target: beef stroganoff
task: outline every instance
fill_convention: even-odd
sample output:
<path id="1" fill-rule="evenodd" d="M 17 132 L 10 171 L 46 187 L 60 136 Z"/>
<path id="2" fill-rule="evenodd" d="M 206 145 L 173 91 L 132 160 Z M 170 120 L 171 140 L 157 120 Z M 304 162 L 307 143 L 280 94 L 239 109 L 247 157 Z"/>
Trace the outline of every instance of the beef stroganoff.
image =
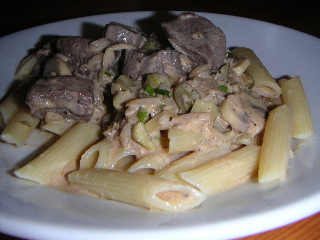
<path id="1" fill-rule="evenodd" d="M 288 79 L 275 80 L 252 49 L 241 47 L 227 49 L 224 32 L 207 19 L 192 13 L 183 13 L 174 19 L 161 24 L 163 32 L 148 35 L 135 28 L 112 22 L 105 26 L 102 38 L 94 40 L 76 36 L 59 36 L 23 60 L 17 69 L 15 77 L 23 83 L 0 104 L 3 128 L 1 140 L 19 146 L 24 145 L 31 133 L 37 128 L 58 136 L 58 140 L 35 159 L 14 172 L 15 176 L 42 184 L 56 186 L 82 194 L 106 198 L 155 210 L 182 211 L 199 206 L 208 196 L 255 179 L 260 183 L 275 181 L 285 178 L 289 158 L 292 157 L 291 138 L 306 139 L 314 132 L 308 103 L 299 76 Z"/>

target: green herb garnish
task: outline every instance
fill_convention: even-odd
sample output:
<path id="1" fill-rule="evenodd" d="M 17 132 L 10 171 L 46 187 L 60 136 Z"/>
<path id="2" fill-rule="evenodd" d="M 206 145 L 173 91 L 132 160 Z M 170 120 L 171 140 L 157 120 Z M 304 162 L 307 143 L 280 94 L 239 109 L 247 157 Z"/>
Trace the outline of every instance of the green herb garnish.
<path id="1" fill-rule="evenodd" d="M 148 41 L 144 44 L 143 48 L 150 51 L 155 50 L 155 47 L 153 42 L 152 41 Z"/>
<path id="2" fill-rule="evenodd" d="M 170 91 L 169 90 L 161 89 L 154 89 L 154 92 L 158 94 L 168 96 L 169 98 L 170 94 Z"/>
<path id="3" fill-rule="evenodd" d="M 104 75 L 108 76 L 106 77 L 111 77 L 111 73 L 107 72 L 104 72 Z"/>
<path id="4" fill-rule="evenodd" d="M 225 92 L 227 92 L 228 91 L 228 87 L 224 85 L 220 85 L 219 88 L 221 90 Z"/>
<path id="5" fill-rule="evenodd" d="M 149 116 L 147 111 L 142 107 L 140 107 L 138 112 L 137 115 L 136 115 L 140 122 L 145 123 L 147 120 Z"/>
<path id="6" fill-rule="evenodd" d="M 150 96 L 154 96 L 155 94 L 155 89 L 149 85 L 148 84 L 146 88 L 145 89 L 145 90 Z"/>

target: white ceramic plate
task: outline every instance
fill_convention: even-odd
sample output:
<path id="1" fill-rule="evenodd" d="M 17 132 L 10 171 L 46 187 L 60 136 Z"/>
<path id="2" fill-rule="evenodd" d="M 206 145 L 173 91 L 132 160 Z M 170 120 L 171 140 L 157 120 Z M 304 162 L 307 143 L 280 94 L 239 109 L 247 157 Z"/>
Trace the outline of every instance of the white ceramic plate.
<path id="1" fill-rule="evenodd" d="M 243 46 L 253 48 L 275 78 L 287 75 L 292 76 L 301 75 L 311 107 L 315 130 L 314 136 L 301 146 L 294 159 L 290 163 L 287 179 L 274 184 L 262 185 L 252 183 L 209 197 L 201 207 L 182 213 L 168 213 L 148 211 L 144 209 L 116 202 L 75 195 L 44 187 L 12 177 L 12 170 L 34 156 L 33 147 L 16 148 L 7 144 L 0 143 L 0 197 L 0 230 L 5 233 L 19 237 L 35 239 L 78 239 L 133 239 L 211 239 L 227 239 L 241 237 L 272 229 L 304 218 L 320 210 L 320 163 L 319 154 L 320 144 L 319 140 L 320 114 L 319 108 L 320 72 L 320 39 L 283 27 L 263 22 L 237 17 L 203 13 L 198 13 L 212 21 L 226 33 L 228 46 Z M 133 26 L 159 26 L 159 20 L 165 20 L 168 13 L 136 12 L 94 16 L 70 20 L 41 26 L 15 33 L 0 39 L 0 77 L 1 81 L 0 96 L 4 95 L 13 80 L 13 73 L 18 63 L 43 35 L 91 35 L 101 32 L 101 28 L 110 21 L 114 21 Z"/>

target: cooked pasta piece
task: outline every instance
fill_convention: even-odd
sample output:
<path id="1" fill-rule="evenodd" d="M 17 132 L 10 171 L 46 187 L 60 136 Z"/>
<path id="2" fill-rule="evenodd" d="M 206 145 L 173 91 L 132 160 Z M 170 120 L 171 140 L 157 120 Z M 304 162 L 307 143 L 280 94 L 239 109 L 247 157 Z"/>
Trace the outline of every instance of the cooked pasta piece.
<path id="1" fill-rule="evenodd" d="M 7 124 L 21 108 L 24 105 L 25 101 L 26 93 L 31 85 L 32 84 L 34 83 L 34 79 L 27 79 L 23 81 L 22 81 L 16 89 L 9 95 L 8 95 L 0 105 L 0 113 L 2 114 L 4 121 L 5 124 Z"/>
<path id="2" fill-rule="evenodd" d="M 69 120 L 65 120 L 61 121 L 53 122 L 49 122 L 47 123 L 41 124 L 41 129 L 46 131 L 51 132 L 58 135 L 62 135 L 73 127 L 76 123 L 75 121 Z"/>
<path id="3" fill-rule="evenodd" d="M 106 139 L 103 140 L 95 144 L 85 151 L 85 153 L 81 156 L 80 165 L 79 169 L 95 168 L 93 167 L 108 169 L 110 167 L 110 161 L 108 161 L 110 158 L 110 151 L 112 150 L 113 144 L 112 142 Z"/>
<path id="4" fill-rule="evenodd" d="M 24 103 L 22 107 L 8 123 L 1 134 L 1 139 L 8 143 L 14 144 L 19 147 L 20 146 L 24 145 L 26 141 L 37 126 L 39 124 L 40 120 L 36 118 L 33 117 L 30 113 L 29 107 L 25 104 Z"/>
<path id="5" fill-rule="evenodd" d="M 155 131 L 164 130 L 171 128 L 174 125 L 175 121 L 173 120 L 178 118 L 178 115 L 171 110 L 165 110 L 163 111 L 148 121 L 144 124 L 145 126 L 146 131 L 150 134 Z"/>
<path id="6" fill-rule="evenodd" d="M 293 134 L 293 138 L 301 139 L 305 139 L 311 136 L 314 133 L 312 119 L 310 109 L 308 102 L 301 80 L 299 76 L 286 80 L 284 78 L 283 80 L 279 80 L 279 84 L 282 89 L 282 93 L 283 103 L 293 106 L 293 117 L 294 121 Z"/>
<path id="7" fill-rule="evenodd" d="M 148 175 L 136 174 L 124 171 L 97 169 L 88 169 L 71 172 L 73 173 L 68 174 L 68 180 L 72 183 L 91 192 L 96 194 L 101 197 L 122 202 L 147 208 L 154 210 L 177 211 L 182 211 L 193 208 L 200 205 L 205 199 L 207 196 L 197 189 L 187 185 L 173 182 Z"/>
<path id="8" fill-rule="evenodd" d="M 253 176 L 257 173 L 258 167 L 260 150 L 260 146 L 251 145 L 242 148 L 227 155 L 221 158 L 211 161 L 208 163 L 193 169 L 180 173 L 179 176 L 186 181 L 199 189 L 208 195 L 236 186 L 242 183 L 246 182 Z"/>
<path id="9" fill-rule="evenodd" d="M 144 147 L 148 149 L 153 151 L 156 149 L 156 145 L 155 144 L 151 139 L 146 130 L 143 123 L 142 122 L 138 122 L 133 126 L 132 133 L 133 139 Z"/>
<path id="10" fill-rule="evenodd" d="M 77 162 L 80 158 L 81 154 L 88 148 L 98 140 L 101 132 L 99 126 L 94 124 L 86 123 L 79 123 L 69 131 L 58 140 L 46 150 L 41 154 L 33 160 L 18 170 L 14 171 L 14 173 L 17 177 L 37 182 L 41 184 L 50 184 L 54 179 L 62 174 L 66 168 L 72 165 L 76 166 Z"/>
<path id="11" fill-rule="evenodd" d="M 261 183 L 265 183 L 284 178 L 286 177 L 287 167 L 290 156 L 291 143 L 293 127 L 293 110 L 291 106 L 287 105 L 281 105 L 270 112 L 267 122 L 263 139 L 262 145 L 259 165 L 258 180 Z"/>
<path id="12" fill-rule="evenodd" d="M 231 51 L 234 56 L 240 58 L 245 58 L 249 59 L 250 63 L 248 67 L 245 72 L 246 73 L 252 78 L 254 82 L 254 86 L 259 92 L 263 96 L 272 98 L 279 97 L 281 94 L 281 89 L 275 80 L 252 49 L 247 48 L 243 47 L 237 47 Z"/>
<path id="13" fill-rule="evenodd" d="M 208 149 L 203 151 L 194 152 L 187 155 L 178 159 L 155 173 L 155 176 L 165 179 L 166 179 L 178 182 L 183 182 L 185 181 L 181 179 L 178 174 L 181 172 L 190 170 L 199 166 L 207 163 L 213 160 L 221 157 L 229 153 L 231 148 L 225 145 L 223 145 L 218 147 Z"/>
<path id="14" fill-rule="evenodd" d="M 133 150 L 128 148 L 121 147 L 120 142 L 115 140 L 111 141 L 107 139 L 103 139 L 103 140 L 93 145 L 85 151 L 85 153 L 81 156 L 80 163 L 80 169 L 94 168 L 107 169 L 118 169 L 119 163 L 122 159 L 127 159 L 132 156 L 136 156 Z"/>
<path id="15" fill-rule="evenodd" d="M 160 151 L 148 155 L 140 159 L 131 166 L 127 171 L 131 172 L 135 172 L 142 169 L 148 169 L 157 171 L 168 165 L 171 161 L 171 159 L 170 155 L 164 152 L 160 152 Z"/>
<path id="16" fill-rule="evenodd" d="M 173 127 L 169 129 L 168 133 L 169 143 L 169 152 L 170 154 L 175 153 L 179 153 L 193 151 L 205 140 L 205 138 L 201 132 L 191 131 L 185 131 L 185 130 Z"/>
<path id="17" fill-rule="evenodd" d="M 35 53 L 28 56 L 24 59 L 22 61 L 17 68 L 15 74 L 15 78 L 18 79 L 25 79 L 29 77 L 33 70 L 35 66 L 38 63 L 39 59 L 36 53 Z"/>

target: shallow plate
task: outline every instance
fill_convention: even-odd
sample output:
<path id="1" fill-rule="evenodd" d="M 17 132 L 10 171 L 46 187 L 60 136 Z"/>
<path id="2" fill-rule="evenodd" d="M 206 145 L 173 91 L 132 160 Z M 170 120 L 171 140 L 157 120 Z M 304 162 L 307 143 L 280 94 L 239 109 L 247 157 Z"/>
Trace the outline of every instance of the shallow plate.
<path id="1" fill-rule="evenodd" d="M 301 76 L 311 107 L 316 134 L 300 147 L 295 157 L 290 163 L 287 179 L 277 183 L 264 185 L 252 183 L 211 196 L 198 208 L 182 213 L 151 212 L 141 208 L 116 202 L 75 195 L 42 186 L 12 177 L 12 171 L 28 159 L 34 158 L 34 149 L 28 146 L 16 148 L 7 144 L 0 143 L 0 184 L 0 230 L 5 233 L 24 238 L 39 239 L 78 239 L 140 239 L 221 239 L 241 237 L 276 228 L 308 216 L 320 210 L 320 165 L 319 154 L 320 144 L 319 139 L 320 117 L 319 107 L 320 73 L 319 67 L 320 57 L 320 39 L 283 27 L 263 22 L 230 16 L 202 13 L 197 13 L 212 21 L 226 33 L 228 46 L 243 46 L 253 48 L 274 77 L 279 78 L 283 76 Z M 6 36 L 0 39 L 0 75 L 1 83 L 0 96 L 4 95 L 12 82 L 14 70 L 18 63 L 39 40 L 54 35 L 79 35 L 100 38 L 102 26 L 113 21 L 141 28 L 146 31 L 155 30 L 154 26 L 159 26 L 159 22 L 171 18 L 172 13 L 135 12 L 94 16 L 64 21 L 37 27 Z"/>

